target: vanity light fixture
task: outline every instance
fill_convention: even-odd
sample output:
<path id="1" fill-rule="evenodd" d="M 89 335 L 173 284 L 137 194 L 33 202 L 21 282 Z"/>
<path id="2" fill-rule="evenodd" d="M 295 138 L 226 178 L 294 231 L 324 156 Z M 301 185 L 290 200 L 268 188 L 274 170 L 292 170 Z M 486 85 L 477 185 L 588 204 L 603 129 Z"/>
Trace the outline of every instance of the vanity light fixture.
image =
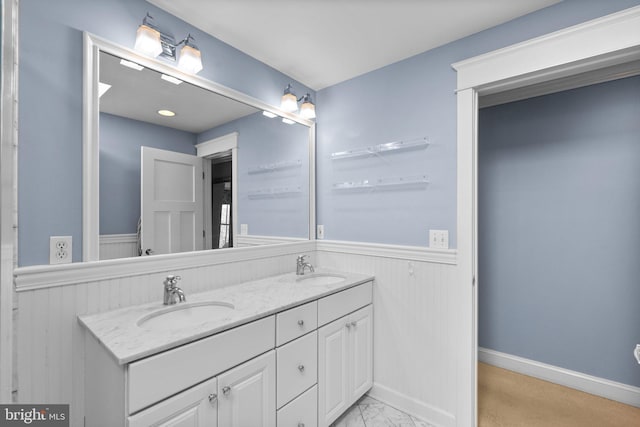
<path id="1" fill-rule="evenodd" d="M 112 86 L 108 84 L 101 82 L 99 82 L 98 85 L 98 96 L 99 98 L 103 96 Z"/>
<path id="2" fill-rule="evenodd" d="M 144 67 L 134 62 L 123 59 L 121 59 L 120 62 L 121 65 L 138 71 L 142 71 L 144 68 Z"/>
<path id="3" fill-rule="evenodd" d="M 174 37 L 170 34 L 161 31 L 158 26 L 154 24 L 152 16 L 147 13 L 137 31 L 135 46 L 136 50 L 148 56 L 155 57 L 160 56 L 173 61 L 177 60 L 179 68 L 188 73 L 196 74 L 203 69 L 201 57 L 201 53 L 194 43 L 194 38 L 189 33 L 185 39 L 176 43 Z M 179 60 L 177 53 L 177 47 L 184 45 L 180 51 Z"/>
<path id="4" fill-rule="evenodd" d="M 165 117 L 173 117 L 177 114 L 176 113 L 170 110 L 164 109 L 162 109 L 157 111 L 158 114 Z"/>
<path id="5" fill-rule="evenodd" d="M 315 110 L 315 106 L 311 98 L 311 96 L 308 92 L 304 97 L 299 98 L 293 93 L 291 84 L 288 84 L 284 90 L 281 100 L 281 109 L 288 112 L 298 112 L 298 102 L 302 101 L 299 114 L 306 119 L 312 119 L 316 118 Z"/>
<path id="6" fill-rule="evenodd" d="M 161 74 L 161 79 L 174 84 L 177 85 L 181 84 L 183 81 L 175 77 L 169 75 L 163 74 Z"/>

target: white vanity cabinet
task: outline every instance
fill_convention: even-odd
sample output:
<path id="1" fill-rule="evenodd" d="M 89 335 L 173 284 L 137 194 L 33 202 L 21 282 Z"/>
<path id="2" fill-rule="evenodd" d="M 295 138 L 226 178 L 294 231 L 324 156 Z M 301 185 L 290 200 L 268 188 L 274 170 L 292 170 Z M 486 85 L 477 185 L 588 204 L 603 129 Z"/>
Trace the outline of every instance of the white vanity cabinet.
<path id="1" fill-rule="evenodd" d="M 368 281 L 313 300 L 307 299 L 287 310 L 266 312 L 267 316 L 170 349 L 151 352 L 145 357 L 119 362 L 93 334 L 86 334 L 85 341 L 85 427 L 145 427 L 149 426 L 196 427 L 327 427 L 372 386 L 372 282 Z"/>
<path id="2" fill-rule="evenodd" d="M 320 328 L 318 332 L 319 367 L 318 372 L 319 395 L 318 402 L 318 426 L 323 427 L 328 426 L 334 421 L 348 408 L 370 389 L 372 384 L 372 307 L 370 304 L 353 313 L 340 318 Z"/>

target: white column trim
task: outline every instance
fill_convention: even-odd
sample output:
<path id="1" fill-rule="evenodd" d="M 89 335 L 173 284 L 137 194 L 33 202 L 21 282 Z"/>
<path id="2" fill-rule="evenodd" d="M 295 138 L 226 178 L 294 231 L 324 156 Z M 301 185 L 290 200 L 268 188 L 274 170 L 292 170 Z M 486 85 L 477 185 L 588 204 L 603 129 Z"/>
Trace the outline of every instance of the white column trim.
<path id="1" fill-rule="evenodd" d="M 17 248 L 17 157 L 18 135 L 18 75 L 19 54 L 18 45 L 19 7 L 18 0 L 3 0 L 2 5 L 2 61 L 1 86 L 2 100 L 0 126 L 1 139 L 0 152 L 0 186 L 2 190 L 0 196 L 0 351 L 0 402 L 11 402 L 13 387 L 14 340 L 13 333 L 13 302 L 14 296 L 13 277 Z"/>

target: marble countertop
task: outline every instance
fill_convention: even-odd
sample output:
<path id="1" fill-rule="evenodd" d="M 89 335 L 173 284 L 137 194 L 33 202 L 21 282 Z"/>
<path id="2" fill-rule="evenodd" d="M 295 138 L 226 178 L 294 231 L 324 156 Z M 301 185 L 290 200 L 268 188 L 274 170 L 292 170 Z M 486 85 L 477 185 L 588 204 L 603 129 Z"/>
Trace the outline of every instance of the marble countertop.
<path id="1" fill-rule="evenodd" d="M 306 284 L 298 279 L 313 275 L 296 276 L 294 272 L 195 294 L 186 294 L 188 304 L 216 301 L 232 304 L 235 308 L 222 316 L 196 324 L 192 323 L 182 325 L 174 323 L 165 328 L 146 328 L 137 324 L 140 319 L 156 311 L 178 306 L 165 306 L 161 301 L 123 308 L 103 313 L 78 316 L 79 321 L 112 355 L 122 365 L 241 325 L 372 280 L 373 276 L 320 269 L 316 269 L 316 274 L 335 274 L 345 277 L 343 281 L 331 284 L 313 285 Z M 189 284 L 182 284 L 187 290 Z"/>

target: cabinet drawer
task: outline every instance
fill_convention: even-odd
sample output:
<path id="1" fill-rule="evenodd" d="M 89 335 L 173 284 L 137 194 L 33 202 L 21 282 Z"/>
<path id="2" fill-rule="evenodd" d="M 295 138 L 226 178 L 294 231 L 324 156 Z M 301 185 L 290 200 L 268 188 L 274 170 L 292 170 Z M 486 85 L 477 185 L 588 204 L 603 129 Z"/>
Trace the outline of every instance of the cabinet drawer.
<path id="1" fill-rule="evenodd" d="M 317 385 L 313 387 L 281 409 L 277 413 L 277 427 L 317 427 Z"/>
<path id="2" fill-rule="evenodd" d="M 163 401 L 135 415 L 128 418 L 128 427 L 147 427 L 153 425 L 158 425 L 162 422 L 163 426 L 172 425 L 216 425 L 217 421 L 217 379 L 213 378 L 179 394 Z"/>
<path id="3" fill-rule="evenodd" d="M 128 370 L 128 413 L 132 414 L 154 403 L 173 395 L 236 365 L 274 348 L 275 340 L 275 316 L 271 316 L 159 354 L 130 364 Z"/>
<path id="4" fill-rule="evenodd" d="M 280 313 L 276 317 L 276 345 L 279 346 L 307 333 L 317 328 L 317 301 L 312 302 Z"/>
<path id="5" fill-rule="evenodd" d="M 372 303 L 372 282 L 368 282 L 318 300 L 318 325 L 321 326 L 356 310 L 368 304 Z"/>
<path id="6" fill-rule="evenodd" d="M 292 399 L 313 385 L 317 382 L 317 330 L 277 349 L 277 407 L 279 408 L 285 405 Z"/>

